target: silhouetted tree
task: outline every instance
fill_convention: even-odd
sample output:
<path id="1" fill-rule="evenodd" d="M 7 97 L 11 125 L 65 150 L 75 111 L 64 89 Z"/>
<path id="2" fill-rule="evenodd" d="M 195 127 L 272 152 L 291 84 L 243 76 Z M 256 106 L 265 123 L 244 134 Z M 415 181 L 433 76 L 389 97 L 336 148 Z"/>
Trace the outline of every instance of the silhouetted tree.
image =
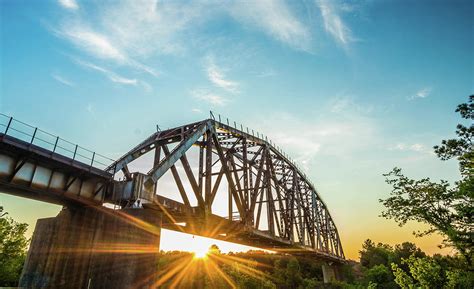
<path id="1" fill-rule="evenodd" d="M 220 249 L 216 244 L 213 244 L 209 247 L 208 252 L 211 254 L 221 254 L 221 250 Z"/>

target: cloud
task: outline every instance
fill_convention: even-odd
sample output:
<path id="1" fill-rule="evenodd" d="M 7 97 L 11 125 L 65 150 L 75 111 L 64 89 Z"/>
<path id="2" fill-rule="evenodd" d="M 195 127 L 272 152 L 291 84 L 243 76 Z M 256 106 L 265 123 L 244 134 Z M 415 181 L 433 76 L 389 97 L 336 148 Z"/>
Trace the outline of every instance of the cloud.
<path id="1" fill-rule="evenodd" d="M 408 99 L 412 100 L 416 98 L 424 98 L 428 97 L 431 93 L 432 92 L 432 88 L 430 87 L 427 87 L 423 88 L 418 91 Z"/>
<path id="2" fill-rule="evenodd" d="M 128 62 L 127 56 L 111 43 L 109 39 L 104 35 L 100 34 L 88 29 L 84 25 L 80 24 L 74 25 L 63 25 L 60 34 L 62 35 L 72 42 L 73 44 L 89 53 L 94 56 L 101 59 L 113 60 L 120 63 L 124 63 Z"/>
<path id="3" fill-rule="evenodd" d="M 256 74 L 256 77 L 263 78 L 269 77 L 273 77 L 273 76 L 277 75 L 276 71 L 272 69 L 269 69 L 265 70 L 261 72 Z"/>
<path id="4" fill-rule="evenodd" d="M 397 151 L 395 150 L 402 151 L 408 151 L 419 152 L 430 153 L 432 152 L 423 145 L 424 144 L 417 143 L 411 144 L 401 143 L 397 143 L 397 144 L 388 148 L 388 150 L 393 151 Z"/>
<path id="5" fill-rule="evenodd" d="M 346 46 L 353 40 L 352 35 L 351 29 L 344 23 L 337 10 L 338 10 L 333 4 L 333 2 L 326 0 L 315 0 L 321 12 L 323 18 L 324 26 L 325 30 L 341 45 Z"/>
<path id="6" fill-rule="evenodd" d="M 281 146 L 285 152 L 293 156 L 295 161 L 299 164 L 306 170 L 312 165 L 317 157 L 322 156 L 328 157 L 332 159 L 339 159 L 350 158 L 361 150 L 366 149 L 374 144 L 378 139 L 376 136 L 377 132 L 375 122 L 367 118 L 361 117 L 356 114 L 348 114 L 343 118 L 331 118 L 327 117 L 319 120 L 307 119 L 285 112 L 274 112 L 251 122 L 259 125 L 258 130 L 264 133 L 268 134 L 268 138 L 272 140 L 277 146 Z"/>
<path id="7" fill-rule="evenodd" d="M 206 70 L 208 77 L 209 80 L 216 86 L 225 90 L 229 92 L 235 93 L 239 92 L 238 91 L 239 82 L 238 84 L 237 82 L 227 79 L 221 68 L 216 65 L 213 57 L 208 57 L 207 65 L 205 70 Z"/>
<path id="8" fill-rule="evenodd" d="M 271 0 L 249 1 L 241 0 L 243 1 L 236 1 L 229 9 L 230 14 L 237 20 L 244 23 L 253 25 L 261 29 L 262 31 L 280 41 L 289 45 L 294 48 L 301 50 L 308 50 L 311 38 L 310 33 L 305 25 L 299 21 L 298 17 L 294 14 L 283 0 Z"/>
<path id="9" fill-rule="evenodd" d="M 58 3 L 64 8 L 72 10 L 76 10 L 79 9 L 79 6 L 75 0 L 58 0 Z"/>
<path id="10" fill-rule="evenodd" d="M 366 104 L 362 105 L 356 102 L 354 97 L 350 95 L 344 95 L 335 97 L 329 99 L 329 111 L 333 113 L 353 113 L 366 114 L 370 113 L 374 110 L 374 106 L 371 104 Z"/>
<path id="11" fill-rule="evenodd" d="M 98 71 L 104 74 L 107 78 L 113 82 L 126 85 L 135 85 L 139 84 L 137 79 L 132 79 L 121 76 L 114 72 L 104 68 L 91 63 L 82 61 L 80 60 L 76 60 L 77 63 L 84 67 Z"/>
<path id="12" fill-rule="evenodd" d="M 190 110 L 194 113 L 196 113 L 201 114 L 202 112 L 202 110 L 197 108 L 193 108 Z"/>
<path id="13" fill-rule="evenodd" d="M 226 105 L 227 104 L 229 100 L 226 98 L 219 95 L 213 93 L 206 89 L 196 89 L 191 91 L 191 95 L 195 98 L 209 103 L 213 105 L 222 106 Z"/>
<path id="14" fill-rule="evenodd" d="M 57 74 L 54 74 L 54 73 L 50 75 L 57 81 L 65 85 L 70 86 L 74 86 L 76 85 L 72 82 Z"/>

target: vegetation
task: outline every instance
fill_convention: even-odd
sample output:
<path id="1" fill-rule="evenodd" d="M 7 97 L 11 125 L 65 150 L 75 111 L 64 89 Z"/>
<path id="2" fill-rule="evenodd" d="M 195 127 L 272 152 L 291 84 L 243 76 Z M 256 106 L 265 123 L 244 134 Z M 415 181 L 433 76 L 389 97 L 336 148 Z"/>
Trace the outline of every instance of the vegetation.
<path id="1" fill-rule="evenodd" d="M 342 276 L 343 281 L 337 281 L 327 284 L 323 283 L 322 262 L 311 258 L 295 257 L 279 254 L 273 254 L 257 251 L 223 254 L 214 246 L 206 259 L 192 259 L 192 253 L 178 252 L 162 252 L 161 265 L 159 271 L 169 278 L 160 283 L 161 288 L 276 288 L 280 289 L 333 288 L 349 289 L 370 288 L 463 288 L 474 288 L 474 275 L 465 269 L 466 264 L 463 256 L 444 256 L 440 255 L 428 256 L 413 243 L 406 242 L 393 246 L 366 240 L 363 244 L 360 252 L 360 262 L 351 261 L 339 268 Z M 166 275 L 178 260 L 188 260 L 187 274 L 170 276 Z"/>
<path id="2" fill-rule="evenodd" d="M 12 218 L 7 217 L 7 213 L 5 213 L 2 206 L 0 206 L 0 286 L 16 286 L 18 282 L 26 255 L 27 246 L 29 242 L 24 235 L 27 229 L 27 224 L 15 222 Z"/>
<path id="3" fill-rule="evenodd" d="M 387 183 L 393 186 L 391 197 L 381 201 L 386 208 L 382 216 L 397 221 L 401 227 L 408 221 L 417 221 L 428 225 L 429 229 L 416 235 L 422 236 L 436 232 L 445 237 L 445 245 L 454 247 L 465 259 L 470 269 L 472 270 L 473 229 L 474 203 L 474 146 L 473 142 L 474 130 L 474 95 L 470 95 L 468 103 L 459 104 L 456 112 L 460 113 L 461 117 L 471 122 L 469 127 L 459 123 L 456 131 L 457 139 L 443 140 L 440 146 L 434 146 L 435 152 L 441 160 L 457 158 L 462 179 L 451 187 L 447 181 L 442 180 L 438 183 L 426 178 L 419 180 L 413 180 L 403 175 L 401 169 L 395 168 L 389 173 L 385 175 Z"/>

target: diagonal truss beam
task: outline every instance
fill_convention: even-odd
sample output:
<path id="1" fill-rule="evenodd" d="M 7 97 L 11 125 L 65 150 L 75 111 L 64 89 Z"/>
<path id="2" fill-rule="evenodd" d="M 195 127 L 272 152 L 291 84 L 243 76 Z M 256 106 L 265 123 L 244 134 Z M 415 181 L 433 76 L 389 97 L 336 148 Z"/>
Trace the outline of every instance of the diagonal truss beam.
<path id="1" fill-rule="evenodd" d="M 168 170 L 175 164 L 177 160 L 181 159 L 185 153 L 205 132 L 211 128 L 211 123 L 206 121 L 198 126 L 193 132 L 188 135 L 173 149 L 171 153 L 167 156 L 156 166 L 155 166 L 147 173 L 149 177 L 145 183 L 147 186 L 151 186 L 155 184 L 159 178 L 165 174 L 167 170 Z"/>

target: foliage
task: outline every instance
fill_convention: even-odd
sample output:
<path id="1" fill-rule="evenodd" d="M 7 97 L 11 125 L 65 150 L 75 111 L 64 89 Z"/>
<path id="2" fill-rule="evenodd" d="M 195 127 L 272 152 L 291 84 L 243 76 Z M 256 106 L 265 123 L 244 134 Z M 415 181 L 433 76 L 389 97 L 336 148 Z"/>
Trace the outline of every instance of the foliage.
<path id="1" fill-rule="evenodd" d="M 474 288 L 474 274 L 465 270 L 458 269 L 454 269 L 446 272 L 446 275 L 447 281 L 444 288 L 453 289 Z"/>
<path id="2" fill-rule="evenodd" d="M 388 267 L 382 264 L 373 267 L 366 272 L 366 277 L 368 281 L 368 283 L 377 284 L 376 288 L 395 288 L 393 282 L 393 276 L 390 271 Z"/>
<path id="3" fill-rule="evenodd" d="M 401 227 L 409 221 L 415 221 L 427 224 L 429 229 L 416 235 L 421 236 L 437 232 L 445 237 L 445 244 L 456 248 L 465 258 L 468 265 L 472 266 L 473 231 L 474 199 L 474 152 L 473 147 L 474 125 L 472 121 L 469 127 L 459 124 L 456 131 L 458 138 L 454 139 L 443 140 L 440 146 L 435 146 L 435 151 L 440 159 L 445 160 L 458 158 L 462 179 L 451 188 L 447 181 L 442 180 L 438 183 L 426 178 L 419 180 L 413 180 L 403 175 L 401 169 L 395 168 L 389 173 L 384 175 L 387 183 L 393 187 L 391 196 L 384 200 L 380 200 L 386 208 L 381 216 L 397 221 Z M 456 111 L 460 113 L 462 118 L 474 120 L 474 95 L 470 95 L 469 102 L 459 105 Z"/>
<path id="4" fill-rule="evenodd" d="M 27 229 L 27 224 L 15 222 L 12 218 L 5 216 L 8 214 L 3 211 L 3 207 L 0 205 L 0 286 L 16 286 L 18 283 L 23 265 L 26 255 L 26 251 L 29 241 L 25 238 L 25 233 Z"/>
<path id="5" fill-rule="evenodd" d="M 414 288 L 474 288 L 474 272 L 467 270 L 465 258 L 459 255 L 453 256 L 444 256 L 437 254 L 432 257 L 426 256 L 426 254 L 413 243 L 406 242 L 398 244 L 393 247 L 386 244 L 378 243 L 377 245 L 369 239 L 364 242 L 360 254 L 360 265 L 364 268 L 362 278 L 359 278 L 352 282 L 355 285 L 364 285 L 364 288 L 405 288 L 409 289 Z"/>
<path id="6" fill-rule="evenodd" d="M 407 259 L 403 259 L 402 263 L 408 264 L 410 272 L 413 277 L 413 279 L 417 281 L 422 288 L 440 288 L 443 280 L 441 274 L 441 268 L 435 261 L 428 257 L 422 258 L 418 258 L 411 256 Z"/>
<path id="7" fill-rule="evenodd" d="M 399 264 L 393 262 L 391 265 L 395 281 L 399 287 L 408 289 L 415 288 L 444 288 L 448 289 L 457 288 L 474 288 L 474 272 L 466 270 L 464 259 L 458 256 L 446 256 L 436 255 L 432 257 L 425 256 L 417 258 L 414 254 L 407 258 L 402 258 L 401 263 L 406 265 L 409 270 L 403 270 Z"/>
<path id="8" fill-rule="evenodd" d="M 397 264 L 393 263 L 392 264 L 392 270 L 395 277 L 395 282 L 403 289 L 410 289 L 415 288 L 414 281 L 412 277 L 398 266 Z"/>
<path id="9" fill-rule="evenodd" d="M 390 246 L 385 244 L 379 243 L 376 245 L 372 240 L 368 239 L 362 244 L 362 249 L 363 250 L 359 251 L 360 255 L 360 261 L 361 265 L 369 269 L 375 266 L 379 265 L 383 265 L 388 266 L 392 261 L 394 259 L 393 250 Z"/>

